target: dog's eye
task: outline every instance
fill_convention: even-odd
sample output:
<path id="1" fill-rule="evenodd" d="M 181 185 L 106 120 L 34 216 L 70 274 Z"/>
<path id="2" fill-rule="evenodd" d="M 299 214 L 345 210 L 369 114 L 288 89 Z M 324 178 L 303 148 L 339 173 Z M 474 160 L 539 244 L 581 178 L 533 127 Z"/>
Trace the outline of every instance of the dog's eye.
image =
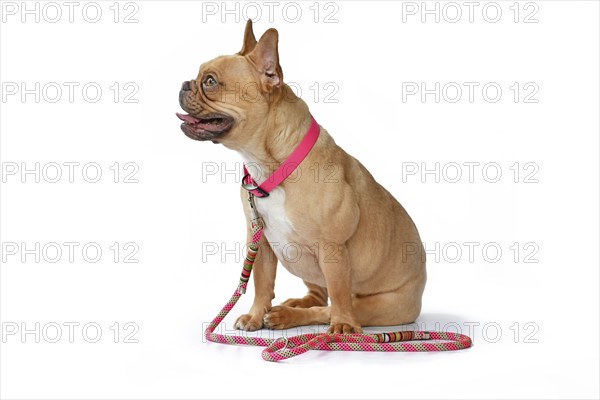
<path id="1" fill-rule="evenodd" d="M 217 85 L 217 81 L 216 80 L 212 75 L 208 75 L 205 79 L 203 83 L 206 88 L 211 88 L 216 86 Z"/>

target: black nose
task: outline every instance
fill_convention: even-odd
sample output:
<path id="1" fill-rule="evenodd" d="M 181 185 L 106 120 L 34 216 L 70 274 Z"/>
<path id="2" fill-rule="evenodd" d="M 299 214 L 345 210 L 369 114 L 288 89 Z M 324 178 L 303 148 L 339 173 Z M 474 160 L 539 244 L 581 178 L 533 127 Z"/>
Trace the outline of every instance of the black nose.
<path id="1" fill-rule="evenodd" d="M 181 107 L 185 110 L 185 97 L 189 94 L 186 92 L 192 91 L 192 85 L 191 81 L 184 81 L 182 84 L 181 89 L 179 93 L 179 102 Z"/>

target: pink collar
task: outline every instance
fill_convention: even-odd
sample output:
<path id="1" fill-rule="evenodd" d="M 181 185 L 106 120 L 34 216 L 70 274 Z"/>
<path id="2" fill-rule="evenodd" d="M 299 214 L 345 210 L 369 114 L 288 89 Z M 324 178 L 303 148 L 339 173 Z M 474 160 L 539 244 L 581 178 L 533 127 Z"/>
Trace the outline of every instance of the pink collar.
<path id="1" fill-rule="evenodd" d="M 313 147 L 318 138 L 320 131 L 319 125 L 311 115 L 311 124 L 307 132 L 302 140 L 286 160 L 282 162 L 278 168 L 260 185 L 256 183 L 247 170 L 245 164 L 243 169 L 244 175 L 242 182 L 242 187 L 257 197 L 267 197 L 272 190 L 283 182 L 287 177 L 291 175 L 305 158 Z"/>

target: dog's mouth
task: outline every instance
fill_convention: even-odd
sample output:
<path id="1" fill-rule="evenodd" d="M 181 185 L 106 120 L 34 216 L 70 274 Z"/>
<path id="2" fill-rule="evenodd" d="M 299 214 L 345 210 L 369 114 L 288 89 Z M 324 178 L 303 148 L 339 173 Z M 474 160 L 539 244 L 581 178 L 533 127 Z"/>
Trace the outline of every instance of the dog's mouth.
<path id="1" fill-rule="evenodd" d="M 196 117 L 189 114 L 184 114 L 177 112 L 176 114 L 179 119 L 183 121 L 181 128 L 184 133 L 189 137 L 195 140 L 214 140 L 221 136 L 230 130 L 234 121 L 232 117 L 223 114 L 213 113 L 202 116 Z"/>

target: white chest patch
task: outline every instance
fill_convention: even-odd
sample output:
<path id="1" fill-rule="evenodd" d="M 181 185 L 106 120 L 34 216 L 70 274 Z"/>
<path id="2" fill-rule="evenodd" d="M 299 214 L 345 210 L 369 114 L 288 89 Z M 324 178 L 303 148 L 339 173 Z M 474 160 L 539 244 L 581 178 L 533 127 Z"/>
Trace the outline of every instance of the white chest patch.
<path id="1" fill-rule="evenodd" d="M 279 187 L 274 189 L 270 192 L 268 197 L 255 199 L 256 208 L 259 214 L 262 218 L 265 226 L 264 233 L 275 255 L 281 264 L 291 273 L 301 278 L 306 281 L 326 287 L 325 279 L 319 266 L 318 261 L 313 253 L 307 245 L 295 242 L 295 234 L 293 225 L 285 212 L 285 191 Z"/>
<path id="2" fill-rule="evenodd" d="M 290 241 L 293 227 L 291 222 L 286 215 L 284 206 L 285 200 L 285 191 L 281 188 L 275 188 L 270 192 L 268 197 L 255 199 L 256 208 L 259 214 L 262 218 L 265 224 L 264 232 L 270 242 L 281 242 L 285 243 Z"/>

